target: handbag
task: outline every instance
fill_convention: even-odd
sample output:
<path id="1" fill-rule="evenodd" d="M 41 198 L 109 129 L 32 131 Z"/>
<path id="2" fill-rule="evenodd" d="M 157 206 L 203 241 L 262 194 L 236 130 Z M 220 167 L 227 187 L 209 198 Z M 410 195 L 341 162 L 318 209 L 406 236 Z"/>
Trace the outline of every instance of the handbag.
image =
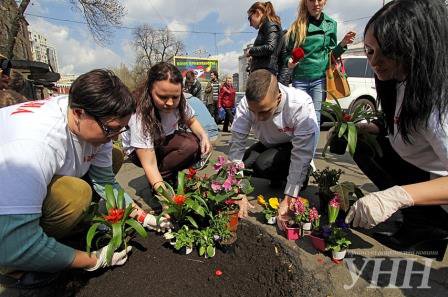
<path id="1" fill-rule="evenodd" d="M 350 87 L 347 78 L 344 65 L 341 58 L 336 59 L 330 51 L 329 56 L 329 60 L 328 67 L 326 71 L 326 82 L 327 100 L 334 100 L 346 97 L 350 95 Z"/>

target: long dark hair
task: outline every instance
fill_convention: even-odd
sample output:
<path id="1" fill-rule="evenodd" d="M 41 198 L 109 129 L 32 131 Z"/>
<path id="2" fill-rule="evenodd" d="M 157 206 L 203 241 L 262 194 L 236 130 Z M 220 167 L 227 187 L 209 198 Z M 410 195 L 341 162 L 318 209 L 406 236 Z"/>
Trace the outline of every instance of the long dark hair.
<path id="1" fill-rule="evenodd" d="M 364 34 L 371 29 L 384 56 L 393 59 L 403 66 L 406 72 L 406 84 L 404 96 L 398 121 L 398 131 L 406 143 L 412 143 L 409 134 L 422 127 L 427 128 L 430 115 L 436 113 L 439 125 L 447 116 L 448 96 L 448 57 L 447 53 L 448 43 L 448 11 L 443 0 L 395 0 L 382 7 L 367 23 Z M 378 98 L 386 117 L 386 127 L 389 133 L 393 133 L 397 81 L 381 81 L 375 78 Z"/>
<path id="2" fill-rule="evenodd" d="M 187 120 L 186 111 L 186 100 L 182 92 L 183 86 L 183 79 L 180 71 L 172 64 L 164 62 L 159 62 L 149 69 L 147 79 L 144 85 L 140 90 L 141 94 L 137 96 L 137 117 L 141 120 L 144 134 L 147 135 L 149 134 L 153 140 L 154 146 L 159 145 L 163 142 L 164 137 L 160 114 L 157 108 L 155 107 L 151 93 L 155 82 L 167 80 L 171 83 L 181 85 L 181 89 L 180 100 L 178 108 L 179 112 L 179 120 L 178 124 L 181 129 L 185 129 Z"/>

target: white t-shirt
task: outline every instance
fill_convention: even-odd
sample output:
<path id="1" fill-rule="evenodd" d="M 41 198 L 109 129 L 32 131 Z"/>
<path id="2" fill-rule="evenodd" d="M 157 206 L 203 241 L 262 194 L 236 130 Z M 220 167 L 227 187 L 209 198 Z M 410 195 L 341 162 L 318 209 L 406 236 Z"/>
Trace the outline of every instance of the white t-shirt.
<path id="1" fill-rule="evenodd" d="M 129 130 L 122 134 L 123 144 L 123 149 L 127 155 L 131 154 L 135 148 L 153 148 L 154 144 L 151 135 L 143 133 L 143 126 L 140 117 L 136 114 L 132 115 L 128 125 L 129 126 Z M 179 117 L 179 112 L 180 111 L 176 110 L 170 113 L 160 112 L 160 115 L 163 132 L 165 136 L 172 135 L 178 128 Z M 186 107 L 186 113 L 187 119 L 191 119 L 194 115 L 194 111 L 187 102 Z"/>
<path id="2" fill-rule="evenodd" d="M 430 117 L 428 123 L 428 128 L 424 129 L 420 129 L 416 132 L 411 133 L 409 136 L 412 144 L 406 143 L 398 132 L 397 121 L 394 121 L 394 135 L 389 135 L 390 142 L 394 150 L 406 161 L 421 169 L 436 175 L 443 176 L 448 176 L 448 115 L 445 115 L 441 126 L 437 121 L 437 114 L 433 113 Z M 397 86 L 397 100 L 395 114 L 395 120 L 399 117 L 404 96 L 405 84 L 401 84 Z"/>
<path id="3" fill-rule="evenodd" d="M 91 164 L 101 167 L 107 167 L 112 165 L 111 153 L 112 147 L 111 142 L 96 147 L 80 139 L 69 130 L 67 123 L 68 96 L 60 96 L 46 100 L 29 102 L 7 107 L 0 109 L 0 214 L 22 214 L 41 213 L 42 204 L 47 192 L 47 186 L 55 175 L 81 177 L 87 173 Z"/>
<path id="4" fill-rule="evenodd" d="M 304 92 L 298 89 L 284 86 L 279 83 L 279 87 L 282 93 L 282 99 L 272 119 L 265 121 L 256 121 L 254 114 L 249 110 L 246 97 L 243 97 L 237 108 L 235 117 L 232 126 L 232 131 L 239 133 L 248 134 L 252 129 L 254 134 L 261 143 L 268 147 L 277 144 L 290 142 L 294 136 L 308 135 L 314 133 L 317 128 L 317 124 L 314 106 L 311 98 Z"/>

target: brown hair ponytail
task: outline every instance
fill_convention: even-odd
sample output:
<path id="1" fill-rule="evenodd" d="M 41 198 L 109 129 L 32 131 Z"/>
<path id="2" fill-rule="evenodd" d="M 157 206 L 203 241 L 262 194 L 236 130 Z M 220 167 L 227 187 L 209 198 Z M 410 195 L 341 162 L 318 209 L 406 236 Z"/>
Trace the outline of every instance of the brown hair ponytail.
<path id="1" fill-rule="evenodd" d="M 257 1 L 251 6 L 247 12 L 249 14 L 253 14 L 256 10 L 260 11 L 263 15 L 262 23 L 266 19 L 267 19 L 271 22 L 281 25 L 281 21 L 279 16 L 275 14 L 275 10 L 271 2 L 269 1 L 265 2 L 261 2 Z"/>

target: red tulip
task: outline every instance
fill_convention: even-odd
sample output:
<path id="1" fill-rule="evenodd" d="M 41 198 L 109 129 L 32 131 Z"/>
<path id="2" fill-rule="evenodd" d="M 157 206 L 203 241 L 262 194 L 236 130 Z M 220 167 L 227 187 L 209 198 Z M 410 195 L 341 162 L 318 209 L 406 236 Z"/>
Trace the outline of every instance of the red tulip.
<path id="1" fill-rule="evenodd" d="M 175 195 L 173 199 L 175 203 L 175 204 L 179 205 L 183 205 L 185 203 L 186 199 L 185 195 Z"/>
<path id="2" fill-rule="evenodd" d="M 303 58 L 305 54 L 303 49 L 299 47 L 300 48 L 294 48 L 292 51 L 292 57 L 293 63 L 296 63 Z"/>
<path id="3" fill-rule="evenodd" d="M 122 219 L 124 214 L 124 209 L 120 209 L 112 208 L 113 209 L 109 209 L 108 214 L 109 215 L 103 217 L 108 221 L 112 223 L 116 223 Z"/>

